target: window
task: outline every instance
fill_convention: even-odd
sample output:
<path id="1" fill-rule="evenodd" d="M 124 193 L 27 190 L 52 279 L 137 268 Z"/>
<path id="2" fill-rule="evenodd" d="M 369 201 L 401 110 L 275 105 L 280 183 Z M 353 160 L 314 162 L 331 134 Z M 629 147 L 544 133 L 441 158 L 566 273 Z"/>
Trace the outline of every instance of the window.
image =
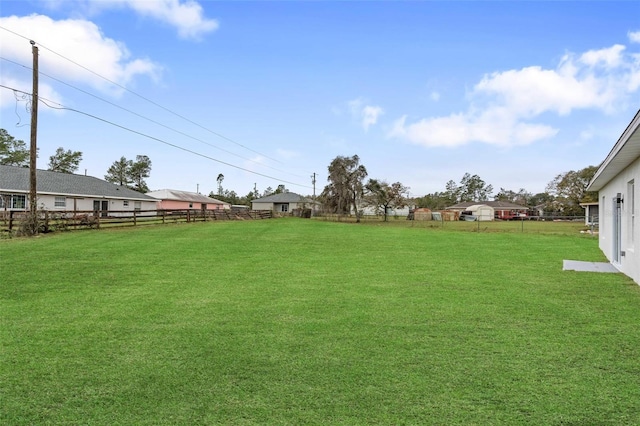
<path id="1" fill-rule="evenodd" d="M 62 197 L 56 196 L 54 202 L 54 207 L 59 208 L 65 208 L 66 206 L 66 197 Z"/>
<path id="2" fill-rule="evenodd" d="M 26 195 L 12 194 L 0 194 L 0 208 L 5 209 L 5 208 L 12 209 L 26 209 Z"/>
<path id="3" fill-rule="evenodd" d="M 134 204 L 134 210 L 138 212 L 141 211 L 141 202 L 139 201 L 135 201 Z"/>
<path id="4" fill-rule="evenodd" d="M 129 207 L 129 201 L 127 200 L 123 200 L 123 206 L 125 207 Z"/>
<path id="5" fill-rule="evenodd" d="M 193 203 L 189 203 L 189 208 L 193 208 Z"/>
<path id="6" fill-rule="evenodd" d="M 288 212 L 288 204 L 282 204 L 281 207 L 281 212 Z"/>
<path id="7" fill-rule="evenodd" d="M 10 197 L 12 198 L 11 199 L 10 208 L 15 209 L 25 209 L 26 207 L 26 195 L 21 195 L 15 194 Z"/>

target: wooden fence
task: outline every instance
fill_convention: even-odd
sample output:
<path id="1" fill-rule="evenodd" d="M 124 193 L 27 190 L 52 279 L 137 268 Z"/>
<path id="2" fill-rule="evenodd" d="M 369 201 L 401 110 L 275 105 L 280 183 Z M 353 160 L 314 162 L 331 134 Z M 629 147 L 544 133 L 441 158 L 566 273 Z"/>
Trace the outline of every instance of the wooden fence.
<path id="1" fill-rule="evenodd" d="M 256 220 L 274 218 L 273 211 L 253 210 L 231 210 L 225 209 L 213 210 L 175 209 L 170 210 L 118 211 L 101 212 L 87 211 L 54 211 L 42 210 L 38 211 L 39 232 L 50 232 L 58 230 L 68 230 L 88 228 L 120 227 L 174 223 L 185 223 L 228 220 Z M 17 231 L 27 219 L 29 212 L 21 211 L 5 211 L 0 213 L 0 231 L 11 232 Z"/>

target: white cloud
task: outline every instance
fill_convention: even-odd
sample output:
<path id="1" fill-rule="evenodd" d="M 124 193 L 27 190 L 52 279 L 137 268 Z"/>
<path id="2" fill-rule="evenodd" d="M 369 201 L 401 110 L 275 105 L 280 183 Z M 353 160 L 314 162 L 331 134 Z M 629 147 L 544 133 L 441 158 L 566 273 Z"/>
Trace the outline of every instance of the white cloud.
<path id="1" fill-rule="evenodd" d="M 565 116 L 577 109 L 598 109 L 610 114 L 640 88 L 640 54 L 627 53 L 625 46 L 617 44 L 608 48 L 588 51 L 580 55 L 566 54 L 555 69 L 544 69 L 538 66 L 533 66 L 485 75 L 472 89 L 470 95 L 471 103 L 466 111 L 442 117 L 425 118 L 407 124 L 407 116 L 395 121 L 389 136 L 408 140 L 413 143 L 428 146 L 459 146 L 474 142 L 503 146 L 524 145 L 552 137 L 557 134 L 557 130 L 545 124 L 532 122 L 546 112 Z"/>
<path id="2" fill-rule="evenodd" d="M 37 42 L 39 49 L 39 67 L 41 72 L 74 85 L 79 83 L 86 84 L 105 93 L 116 95 L 123 90 L 87 70 L 91 70 L 112 81 L 124 86 L 131 82 L 135 77 L 146 76 L 157 80 L 162 68 L 147 58 L 133 58 L 124 44 L 104 36 L 98 27 L 92 22 L 72 19 L 56 21 L 44 15 L 31 15 L 24 17 L 15 16 L 0 18 L 0 25 Z M 0 34 L 3 56 L 22 65 L 30 66 L 32 59 L 31 47 L 28 41 L 3 30 Z M 0 79 L 4 82 L 11 80 L 19 84 L 15 88 L 31 92 L 31 84 L 23 84 L 30 79 L 25 78 L 23 68 L 5 66 Z M 40 93 L 54 93 L 45 79 L 40 79 Z M 6 101 L 6 95 L 2 100 L 2 106 Z M 62 101 L 57 97 L 56 102 Z"/>
<path id="3" fill-rule="evenodd" d="M 220 26 L 216 20 L 205 17 L 202 6 L 196 0 L 103 0 L 99 1 L 91 0 L 42 0 L 48 7 L 59 9 L 65 7 L 71 9 L 76 16 L 90 16 L 98 14 L 104 10 L 116 8 L 129 8 L 139 15 L 167 24 L 175 28 L 181 38 L 190 39 L 199 39 L 205 34 L 216 30 Z"/>
<path id="4" fill-rule="evenodd" d="M 380 116 L 385 113 L 381 107 L 372 105 L 365 105 L 363 98 L 358 98 L 348 102 L 349 109 L 353 117 L 358 120 L 365 131 L 367 131 L 371 126 L 376 124 Z"/>
<path id="5" fill-rule="evenodd" d="M 395 122 L 389 137 L 400 137 L 408 140 L 413 143 L 430 147 L 454 147 L 461 146 L 473 141 L 502 146 L 519 145 L 526 145 L 537 140 L 548 138 L 557 134 L 557 130 L 545 125 L 520 122 L 515 122 L 506 114 L 502 120 L 494 116 L 496 110 L 489 110 L 485 113 L 477 116 L 469 114 L 453 114 L 449 116 L 424 119 L 406 126 L 406 116 L 399 119 Z"/>
<path id="6" fill-rule="evenodd" d="M 618 67 L 623 59 L 622 54 L 625 49 L 625 46 L 617 44 L 609 48 L 588 51 L 581 55 L 580 60 L 585 64 L 591 66 L 603 65 L 607 68 L 613 68 Z"/>
<path id="7" fill-rule="evenodd" d="M 202 7 L 196 1 L 190 0 L 185 1 L 175 0 L 157 0 L 153 1 L 145 0 L 129 0 L 125 2 L 134 10 L 142 15 L 151 17 L 174 26 L 178 31 L 179 36 L 183 38 L 198 39 L 207 33 L 215 30 L 220 26 L 216 20 L 205 18 Z"/>
<path id="8" fill-rule="evenodd" d="M 629 31 L 631 32 L 628 32 L 628 37 L 631 43 L 640 43 L 640 31 L 633 32 Z"/>

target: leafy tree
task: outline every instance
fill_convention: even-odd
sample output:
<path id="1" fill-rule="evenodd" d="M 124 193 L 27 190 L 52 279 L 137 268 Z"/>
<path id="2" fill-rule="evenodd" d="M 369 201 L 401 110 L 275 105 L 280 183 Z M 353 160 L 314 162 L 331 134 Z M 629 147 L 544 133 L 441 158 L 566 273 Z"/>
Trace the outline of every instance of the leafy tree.
<path id="1" fill-rule="evenodd" d="M 279 184 L 275 191 L 274 190 L 274 194 L 277 194 L 284 193 L 288 192 L 284 184 Z"/>
<path id="2" fill-rule="evenodd" d="M 457 204 L 460 200 L 460 189 L 456 183 L 453 180 L 449 180 L 446 184 L 445 188 L 445 192 L 443 194 L 443 198 L 447 199 L 451 202 L 449 205 L 453 204 Z"/>
<path id="3" fill-rule="evenodd" d="M 149 188 L 144 180 L 149 177 L 151 168 L 151 161 L 147 155 L 138 155 L 135 162 L 131 160 L 127 160 L 124 156 L 110 166 L 105 177 L 106 181 L 121 185 L 140 192 L 148 192 Z"/>
<path id="4" fill-rule="evenodd" d="M 105 178 L 106 181 L 117 184 L 121 186 L 125 186 L 130 187 L 131 183 L 130 174 L 130 170 L 133 164 L 133 161 L 127 159 L 123 156 L 117 161 L 112 164 L 107 171 Z"/>
<path id="5" fill-rule="evenodd" d="M 269 185 L 263 192 L 262 197 L 266 197 L 272 195 L 274 193 L 272 188 Z"/>
<path id="6" fill-rule="evenodd" d="M 556 203 L 565 215 L 575 215 L 579 216 L 583 214 L 583 209 L 579 204 L 582 202 L 590 202 L 599 200 L 597 192 L 588 192 L 586 189 L 598 168 L 597 166 L 589 166 L 585 168 L 577 171 L 572 170 L 558 175 L 547 185 L 546 191 L 554 197 Z"/>
<path id="7" fill-rule="evenodd" d="M 378 212 L 383 212 L 385 223 L 388 218 L 388 209 L 401 208 L 406 206 L 407 200 L 404 194 L 410 189 L 399 182 L 394 183 L 390 185 L 387 182 L 374 179 L 370 179 L 365 186 L 366 193 L 363 199 L 365 205 L 373 206 Z"/>
<path id="8" fill-rule="evenodd" d="M 445 192 L 435 192 L 415 199 L 417 207 L 424 208 L 428 208 L 432 210 L 442 210 L 452 205 L 457 203 L 457 199 L 451 193 Z"/>
<path id="9" fill-rule="evenodd" d="M 547 204 L 553 201 L 554 197 L 550 194 L 546 192 L 542 192 L 544 193 L 539 193 L 532 195 L 529 199 L 529 205 L 533 207 L 545 204 Z"/>
<path id="10" fill-rule="evenodd" d="M 360 216 L 358 212 L 358 205 L 363 196 L 364 188 L 363 181 L 368 174 L 365 167 L 359 163 L 359 157 L 355 155 L 351 157 L 338 156 L 333 160 L 328 167 L 329 174 L 328 179 L 329 183 L 324 189 L 321 196 L 327 206 L 331 211 L 348 214 L 353 207 L 358 223 L 360 220 Z"/>
<path id="11" fill-rule="evenodd" d="M 458 198 L 459 202 L 472 201 L 486 201 L 493 192 L 493 188 L 491 185 L 487 185 L 478 175 L 471 175 L 466 172 L 460 182 L 460 186 L 458 188 Z"/>
<path id="12" fill-rule="evenodd" d="M 49 157 L 48 171 L 51 171 L 72 174 L 78 169 L 80 161 L 82 160 L 82 152 L 69 150 L 65 151 L 61 146 L 56 150 L 55 154 Z"/>
<path id="13" fill-rule="evenodd" d="M 132 183 L 133 189 L 137 191 L 145 193 L 150 191 L 145 181 L 150 175 L 151 167 L 151 161 L 148 156 L 144 155 L 136 155 L 136 161 L 132 165 L 130 169 L 130 176 Z"/>
<path id="14" fill-rule="evenodd" d="M 16 139 L 4 129 L 0 127 L 0 165 L 8 165 L 13 166 L 28 167 L 30 162 L 30 149 L 24 141 Z"/>
<path id="15" fill-rule="evenodd" d="M 507 190 L 501 187 L 499 192 L 494 198 L 495 201 L 502 201 L 509 202 L 526 206 L 536 206 L 530 204 L 530 200 L 533 196 L 531 193 L 522 188 L 517 192 L 511 190 Z"/>
<path id="16" fill-rule="evenodd" d="M 231 190 L 224 190 L 222 194 L 215 194 L 212 190 L 208 196 L 215 199 L 226 202 L 233 205 L 238 204 L 246 204 L 246 199 L 239 197 L 235 191 Z"/>

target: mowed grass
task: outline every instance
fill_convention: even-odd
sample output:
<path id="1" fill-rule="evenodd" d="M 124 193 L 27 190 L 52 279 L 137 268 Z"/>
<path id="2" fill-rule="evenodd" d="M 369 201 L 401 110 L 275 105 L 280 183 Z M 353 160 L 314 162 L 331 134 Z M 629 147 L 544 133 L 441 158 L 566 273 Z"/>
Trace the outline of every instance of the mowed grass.
<path id="1" fill-rule="evenodd" d="M 0 424 L 397 424 L 546 424 L 640 424 L 640 288 L 624 275 L 562 271 L 562 259 L 602 261 L 596 238 L 575 233 L 487 233 L 393 226 L 374 226 L 292 219 L 226 222 L 67 233 L 0 241 Z"/>

